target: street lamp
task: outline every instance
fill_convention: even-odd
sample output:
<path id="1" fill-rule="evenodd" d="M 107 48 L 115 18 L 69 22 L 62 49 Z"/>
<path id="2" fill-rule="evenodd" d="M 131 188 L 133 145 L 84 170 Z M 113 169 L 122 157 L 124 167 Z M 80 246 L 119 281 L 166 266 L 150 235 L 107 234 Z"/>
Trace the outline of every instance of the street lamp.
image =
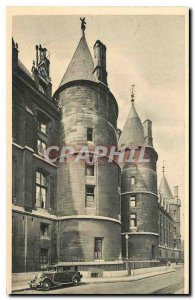
<path id="1" fill-rule="evenodd" d="M 167 245 L 165 241 L 165 257 L 166 269 L 167 267 L 167 247 L 166 249 Z"/>
<path id="2" fill-rule="evenodd" d="M 128 243 L 129 235 L 127 234 L 125 235 L 126 243 L 126 269 L 128 272 L 129 274 L 128 258 L 129 260 L 128 253 Z"/>

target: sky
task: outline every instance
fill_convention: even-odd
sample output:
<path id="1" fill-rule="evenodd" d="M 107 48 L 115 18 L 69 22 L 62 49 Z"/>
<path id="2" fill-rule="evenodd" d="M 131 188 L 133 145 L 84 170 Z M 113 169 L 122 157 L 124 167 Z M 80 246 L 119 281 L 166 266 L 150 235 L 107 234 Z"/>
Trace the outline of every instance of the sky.
<path id="1" fill-rule="evenodd" d="M 119 107 L 118 128 L 122 129 L 131 106 L 130 95 L 131 85 L 135 84 L 135 106 L 141 120 L 150 119 L 153 124 L 153 142 L 158 155 L 157 169 L 159 186 L 162 175 L 162 169 L 163 159 L 165 163 L 165 175 L 172 191 L 175 185 L 179 185 L 179 193 L 182 203 L 181 215 L 182 215 L 185 201 L 184 196 L 184 190 L 185 120 L 184 116 L 185 108 L 185 23 L 184 16 L 164 15 L 150 15 L 96 16 L 88 15 L 86 19 L 87 25 L 85 33 L 88 45 L 93 56 L 93 46 L 96 40 L 100 40 L 107 46 L 107 62 L 108 84 L 117 101 Z M 52 15 L 44 16 L 26 16 L 14 16 L 13 21 L 12 32 L 14 39 L 19 45 L 19 58 L 30 71 L 35 57 L 35 45 L 40 44 L 48 49 L 50 53 L 50 69 L 54 93 L 59 85 L 77 46 L 81 36 L 79 16 Z"/>

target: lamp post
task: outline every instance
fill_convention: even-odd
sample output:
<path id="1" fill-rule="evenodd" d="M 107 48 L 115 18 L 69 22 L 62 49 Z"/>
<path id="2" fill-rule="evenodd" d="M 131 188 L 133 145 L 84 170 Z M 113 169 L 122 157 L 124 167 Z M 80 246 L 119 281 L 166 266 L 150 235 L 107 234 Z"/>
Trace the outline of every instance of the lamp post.
<path id="1" fill-rule="evenodd" d="M 128 259 L 129 259 L 128 252 L 128 241 L 129 237 L 127 233 L 125 236 L 126 244 L 126 269 L 128 272 L 129 274 L 129 270 Z"/>
<path id="2" fill-rule="evenodd" d="M 165 241 L 165 259 L 166 269 L 167 267 L 167 245 Z"/>

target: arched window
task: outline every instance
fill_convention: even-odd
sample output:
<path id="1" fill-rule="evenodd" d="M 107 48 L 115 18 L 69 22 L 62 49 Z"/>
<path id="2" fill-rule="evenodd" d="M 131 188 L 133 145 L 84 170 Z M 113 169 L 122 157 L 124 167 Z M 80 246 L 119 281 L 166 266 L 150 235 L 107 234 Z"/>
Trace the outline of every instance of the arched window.
<path id="1" fill-rule="evenodd" d="M 36 207 L 39 208 L 46 209 L 47 205 L 47 176 L 39 171 L 37 171 L 36 174 Z"/>

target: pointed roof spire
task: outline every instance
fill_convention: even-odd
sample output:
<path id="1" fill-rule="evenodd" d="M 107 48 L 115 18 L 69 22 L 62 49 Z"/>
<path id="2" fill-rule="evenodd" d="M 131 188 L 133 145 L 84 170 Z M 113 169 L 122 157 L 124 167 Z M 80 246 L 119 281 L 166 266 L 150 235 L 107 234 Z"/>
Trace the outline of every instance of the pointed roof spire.
<path id="1" fill-rule="evenodd" d="M 63 77 L 59 87 L 60 87 L 66 83 L 71 81 L 78 80 L 85 80 L 96 81 L 95 77 L 93 73 L 94 69 L 94 64 L 93 59 L 86 41 L 84 32 L 86 28 L 86 23 L 85 18 L 80 18 L 81 22 L 81 26 L 82 34 L 81 38 L 74 54 L 66 71 Z"/>
<path id="2" fill-rule="evenodd" d="M 136 85 L 132 84 L 131 89 L 131 99 L 132 105 L 134 103 L 135 93 L 135 86 Z"/>
<path id="3" fill-rule="evenodd" d="M 163 161 L 163 168 L 162 166 L 163 173 L 164 175 L 165 171 L 164 160 Z"/>
<path id="4" fill-rule="evenodd" d="M 85 17 L 84 18 L 80 18 L 81 22 L 82 38 L 83 37 L 85 36 L 84 32 L 86 28 L 86 24 Z"/>
<path id="5" fill-rule="evenodd" d="M 124 127 L 121 134 L 119 141 L 119 145 L 122 146 L 126 146 L 126 147 L 134 145 L 142 145 L 145 143 L 144 136 L 144 132 L 143 125 L 136 110 L 134 106 L 135 93 L 134 89 L 135 85 L 132 85 L 131 94 L 131 99 L 132 105 L 129 113 Z"/>
<path id="6" fill-rule="evenodd" d="M 162 169 L 163 171 L 163 175 L 160 183 L 159 190 L 159 191 L 162 196 L 163 197 L 167 199 L 172 199 L 173 197 L 173 195 L 171 191 L 165 176 L 164 174 L 165 170 L 164 161 L 163 159 L 163 165 Z"/>

